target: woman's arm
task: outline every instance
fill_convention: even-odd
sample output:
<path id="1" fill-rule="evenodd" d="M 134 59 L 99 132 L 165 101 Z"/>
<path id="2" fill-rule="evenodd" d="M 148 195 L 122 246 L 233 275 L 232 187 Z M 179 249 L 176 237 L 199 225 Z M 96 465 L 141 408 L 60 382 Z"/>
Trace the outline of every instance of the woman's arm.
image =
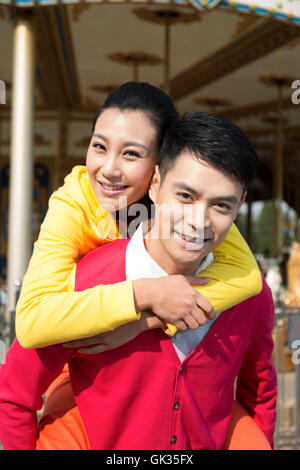
<path id="1" fill-rule="evenodd" d="M 103 332 L 139 318 L 135 308 L 133 293 L 132 281 L 126 281 L 115 285 L 99 286 L 80 292 L 73 292 L 70 280 L 70 275 L 79 256 L 95 248 L 104 242 L 94 228 L 95 224 L 93 218 L 97 208 L 96 202 L 90 196 L 87 203 L 81 194 L 83 191 L 77 173 L 74 179 L 74 169 L 64 186 L 53 194 L 49 202 L 49 209 L 41 228 L 27 272 L 24 278 L 20 297 L 18 302 L 16 316 L 16 331 L 19 342 L 25 348 L 41 347 Z M 104 216 L 104 229 L 107 224 Z"/>
<path id="2" fill-rule="evenodd" d="M 79 353 L 92 354 L 103 352 L 114 349 L 127 343 L 143 332 L 149 330 L 163 327 L 164 323 L 156 316 L 151 313 L 153 312 L 142 312 L 140 318 L 136 321 L 128 323 L 117 328 L 115 330 L 104 333 L 88 338 L 63 344 L 63 347 L 67 348 L 81 348 L 83 344 L 83 348 L 78 350 Z"/>
<path id="3" fill-rule="evenodd" d="M 166 321 L 172 320 L 180 328 L 181 323 L 185 327 L 195 321 L 191 313 L 196 307 L 196 300 L 202 307 L 203 311 L 212 310 L 210 303 L 199 294 L 183 276 L 161 281 L 150 279 L 143 282 L 127 281 L 112 285 L 102 285 L 74 293 L 71 273 L 74 272 L 75 262 L 80 256 L 106 242 L 108 237 L 116 230 L 112 216 L 101 209 L 89 184 L 84 167 L 77 167 L 67 178 L 64 186 L 54 193 L 49 202 L 49 209 L 41 228 L 27 272 L 24 279 L 16 314 L 16 331 L 19 342 L 25 348 L 37 348 L 92 336 L 111 330 L 139 318 L 141 310 L 152 309 L 162 311 L 162 318 Z M 166 302 L 173 287 L 172 302 Z M 194 278 L 196 284 L 204 283 L 198 278 Z M 196 316 L 201 317 L 202 313 L 197 309 Z M 157 290 L 161 293 L 158 299 Z"/>

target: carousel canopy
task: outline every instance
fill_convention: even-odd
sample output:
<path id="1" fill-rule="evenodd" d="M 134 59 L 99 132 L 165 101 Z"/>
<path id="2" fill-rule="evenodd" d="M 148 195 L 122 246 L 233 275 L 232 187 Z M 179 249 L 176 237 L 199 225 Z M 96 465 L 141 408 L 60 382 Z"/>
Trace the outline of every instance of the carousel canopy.
<path id="1" fill-rule="evenodd" d="M 35 128 L 34 145 L 35 159 L 47 161 L 55 168 L 59 156 L 61 176 L 65 176 L 74 164 L 83 163 L 90 136 L 92 118 L 109 91 L 126 81 L 133 79 L 149 82 L 167 89 L 181 112 L 199 110 L 216 113 L 234 121 L 244 129 L 256 147 L 260 158 L 260 170 L 253 188 L 253 199 L 271 198 L 278 115 L 278 93 L 281 89 L 282 103 L 285 200 L 295 207 L 300 169 L 299 113 L 300 89 L 299 59 L 300 55 L 300 0 L 279 0 L 231 1 L 205 0 L 141 1 L 121 2 L 110 0 L 101 1 L 45 0 L 0 0 L 0 30 L 1 78 L 6 86 L 6 104 L 0 107 L 1 128 L 0 143 L 0 158 L 4 161 L 9 159 L 12 75 L 13 39 L 13 18 L 20 11 L 34 11 L 36 54 L 35 79 Z M 46 8 L 29 8 L 42 5 Z"/>
<path id="2" fill-rule="evenodd" d="M 296 23 L 300 23 L 300 5 L 299 0 L 255 0 L 250 2 L 247 0 L 232 1 L 222 0 L 171 0 L 140 0 L 136 1 L 118 0 L 1 0 L 0 4 L 22 7 L 44 6 L 64 4 L 65 5 L 71 5 L 91 3 L 111 3 L 115 4 L 130 3 L 144 3 L 148 5 L 172 5 L 186 6 L 190 4 L 201 11 L 207 11 L 217 7 L 225 9 L 238 11 L 242 13 L 250 13 L 260 15 L 266 17 L 272 17 L 277 19 L 290 21 Z"/>

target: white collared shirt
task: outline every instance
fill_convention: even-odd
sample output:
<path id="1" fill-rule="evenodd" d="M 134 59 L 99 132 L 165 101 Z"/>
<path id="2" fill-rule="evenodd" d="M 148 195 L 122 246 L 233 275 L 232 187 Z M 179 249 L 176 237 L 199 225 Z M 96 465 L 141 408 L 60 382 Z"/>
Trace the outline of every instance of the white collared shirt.
<path id="1" fill-rule="evenodd" d="M 143 233 L 143 225 L 140 224 L 130 241 L 127 247 L 125 260 L 126 270 L 126 276 L 127 280 L 133 280 L 143 278 L 156 278 L 168 275 L 154 259 L 149 254 L 145 247 Z M 180 360 L 183 361 L 203 339 L 212 325 L 215 319 L 213 320 L 207 320 L 204 325 L 195 330 L 191 330 L 189 329 L 183 332 L 177 332 L 171 339 Z M 200 266 L 195 274 L 198 274 L 210 265 L 214 258 L 212 253 L 209 253 Z"/>

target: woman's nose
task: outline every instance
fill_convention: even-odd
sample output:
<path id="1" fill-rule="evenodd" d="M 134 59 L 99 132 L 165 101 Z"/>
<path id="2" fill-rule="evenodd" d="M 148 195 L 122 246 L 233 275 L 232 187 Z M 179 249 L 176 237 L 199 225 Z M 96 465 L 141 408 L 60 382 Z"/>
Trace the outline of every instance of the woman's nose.
<path id="1" fill-rule="evenodd" d="M 102 173 L 104 177 L 109 178 L 119 178 L 122 174 L 122 173 L 117 156 L 113 155 L 108 155 L 110 156 L 107 156 L 106 160 L 102 168 Z"/>

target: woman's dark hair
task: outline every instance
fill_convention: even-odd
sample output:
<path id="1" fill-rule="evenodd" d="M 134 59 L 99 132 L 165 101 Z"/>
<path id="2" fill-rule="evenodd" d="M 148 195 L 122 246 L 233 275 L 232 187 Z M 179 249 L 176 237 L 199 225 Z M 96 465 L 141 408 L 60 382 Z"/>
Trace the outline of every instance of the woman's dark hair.
<path id="1" fill-rule="evenodd" d="M 144 82 L 134 82 L 133 81 L 125 83 L 108 95 L 103 105 L 94 119 L 93 124 L 93 133 L 98 118 L 105 109 L 113 108 L 117 108 L 122 111 L 129 110 L 144 112 L 155 127 L 157 131 L 158 146 L 161 146 L 166 129 L 178 120 L 179 115 L 172 100 L 164 91 L 159 88 Z"/>
<path id="2" fill-rule="evenodd" d="M 175 164 L 177 158 L 182 152 L 186 151 L 190 153 L 200 160 L 204 160 L 214 167 L 226 174 L 236 179 L 246 189 L 255 176 L 258 159 L 257 154 L 252 144 L 246 135 L 237 125 L 218 116 L 200 112 L 191 112 L 185 114 L 173 125 L 166 131 L 164 141 L 160 151 L 159 162 L 162 183 L 167 173 Z"/>

